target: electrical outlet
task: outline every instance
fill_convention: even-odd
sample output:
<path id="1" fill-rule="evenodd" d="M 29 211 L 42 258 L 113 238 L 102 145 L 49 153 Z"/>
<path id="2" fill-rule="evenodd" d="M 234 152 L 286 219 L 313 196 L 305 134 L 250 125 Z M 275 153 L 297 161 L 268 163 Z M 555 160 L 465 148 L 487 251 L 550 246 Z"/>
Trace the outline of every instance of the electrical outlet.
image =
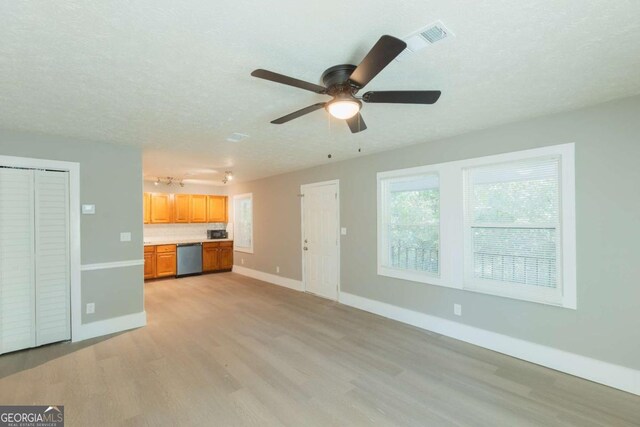
<path id="1" fill-rule="evenodd" d="M 347 228 L 345 227 L 341 227 L 341 235 L 347 235 Z"/>
<path id="2" fill-rule="evenodd" d="M 276 266 L 276 273 L 280 273 L 280 269 L 279 266 Z"/>
<path id="3" fill-rule="evenodd" d="M 87 303 L 86 308 L 86 314 L 94 314 L 95 312 L 95 303 Z"/>
<path id="4" fill-rule="evenodd" d="M 131 240 L 131 232 L 121 232 L 120 235 L 120 241 L 123 242 L 130 242 Z"/>
<path id="5" fill-rule="evenodd" d="M 460 304 L 454 304 L 454 314 L 458 316 L 461 316 L 462 314 L 462 308 Z"/>

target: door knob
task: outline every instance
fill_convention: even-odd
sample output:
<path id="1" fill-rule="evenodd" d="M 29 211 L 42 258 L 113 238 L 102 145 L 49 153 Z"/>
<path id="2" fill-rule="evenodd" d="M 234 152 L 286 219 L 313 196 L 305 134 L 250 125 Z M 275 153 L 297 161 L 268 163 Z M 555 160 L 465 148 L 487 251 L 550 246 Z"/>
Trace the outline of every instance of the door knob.
<path id="1" fill-rule="evenodd" d="M 308 247 L 304 246 L 303 249 L 305 251 L 309 250 L 308 249 Z"/>

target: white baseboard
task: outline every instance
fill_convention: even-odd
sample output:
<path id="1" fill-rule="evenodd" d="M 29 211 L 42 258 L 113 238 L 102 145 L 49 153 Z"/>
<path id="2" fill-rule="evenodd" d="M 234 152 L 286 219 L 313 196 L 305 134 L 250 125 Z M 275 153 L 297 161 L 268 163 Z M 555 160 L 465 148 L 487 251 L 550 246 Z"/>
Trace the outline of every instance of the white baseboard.
<path id="1" fill-rule="evenodd" d="M 340 303 L 444 335 L 527 361 L 638 395 L 640 395 L 640 371 L 538 344 L 470 326 L 370 299 L 347 293 L 341 292 L 339 298 Z"/>
<path id="2" fill-rule="evenodd" d="M 81 325 L 78 332 L 73 331 L 72 341 L 75 342 L 123 331 L 136 328 L 141 327 L 146 325 L 146 312 L 142 312 L 131 314 L 110 319 L 102 320 L 84 324 Z"/>
<path id="3" fill-rule="evenodd" d="M 281 286 L 295 290 L 299 291 L 303 291 L 303 286 L 302 281 L 288 278 L 256 270 L 250 269 L 245 267 L 234 265 L 232 271 L 239 274 L 260 280 Z"/>

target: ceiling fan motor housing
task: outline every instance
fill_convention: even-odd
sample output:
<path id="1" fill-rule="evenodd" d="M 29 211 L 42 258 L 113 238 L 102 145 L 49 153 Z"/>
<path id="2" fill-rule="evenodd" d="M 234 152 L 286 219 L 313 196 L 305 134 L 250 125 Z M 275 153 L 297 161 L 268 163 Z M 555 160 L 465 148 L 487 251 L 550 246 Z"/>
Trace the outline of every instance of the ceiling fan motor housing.
<path id="1" fill-rule="evenodd" d="M 350 64 L 341 64 L 329 68 L 322 74 L 321 79 L 325 87 L 327 87 L 327 94 L 334 96 L 345 94 L 354 95 L 358 89 L 349 82 L 349 78 L 357 66 Z"/>

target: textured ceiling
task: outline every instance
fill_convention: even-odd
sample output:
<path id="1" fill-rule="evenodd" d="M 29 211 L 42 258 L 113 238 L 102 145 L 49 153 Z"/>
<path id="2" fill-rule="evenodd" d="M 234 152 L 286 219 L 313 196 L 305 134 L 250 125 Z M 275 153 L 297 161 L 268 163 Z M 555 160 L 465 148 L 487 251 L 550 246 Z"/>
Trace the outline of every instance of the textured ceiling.
<path id="1" fill-rule="evenodd" d="M 329 0 L 313 2 L 294 0 L 248 1 L 172 0 L 104 1 L 0 1 L 0 128 L 29 131 L 143 146 L 145 176 L 174 176 L 217 183 L 228 168 L 242 181 L 357 156 L 359 146 L 365 154 L 423 142 L 525 118 L 566 110 L 640 93 L 640 1 L 441 1 Z M 268 121 L 326 98 L 322 96 L 250 77 L 251 70 L 262 67 L 316 83 L 327 67 L 344 62 L 357 63 L 383 33 L 403 37 L 439 18 L 456 34 L 456 38 L 420 51 L 401 62 L 394 62 L 367 86 L 368 90 L 415 89 L 442 89 L 440 101 L 432 106 L 364 104 L 363 115 L 370 129 L 353 136 L 341 121 L 329 120 L 323 109 L 279 127 Z M 233 131 L 251 135 L 247 140 L 235 144 L 224 141 Z"/>

